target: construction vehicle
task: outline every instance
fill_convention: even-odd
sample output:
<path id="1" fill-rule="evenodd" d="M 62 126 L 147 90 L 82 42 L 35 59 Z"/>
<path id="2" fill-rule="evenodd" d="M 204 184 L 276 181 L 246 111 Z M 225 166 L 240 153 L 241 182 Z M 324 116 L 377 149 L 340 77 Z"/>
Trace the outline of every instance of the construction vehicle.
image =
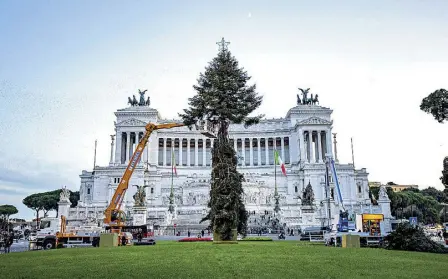
<path id="1" fill-rule="evenodd" d="M 146 131 L 143 137 L 138 144 L 121 179 L 119 184 L 105 212 L 104 225 L 109 227 L 111 233 L 117 233 L 121 238 L 122 229 L 125 225 L 125 213 L 120 209 L 125 193 L 128 188 L 129 181 L 141 157 L 149 138 L 153 131 L 163 129 L 169 129 L 177 127 L 187 126 L 182 123 L 172 123 L 158 124 L 148 123 L 145 128 Z M 205 120 L 199 120 L 195 126 L 199 132 L 208 137 L 216 137 L 216 126 Z"/>
<path id="2" fill-rule="evenodd" d="M 60 226 L 58 225 L 59 219 L 55 218 L 52 218 L 49 220 L 50 224 L 48 228 L 39 231 L 35 240 L 30 240 L 30 249 L 36 249 L 42 248 L 46 250 L 49 249 L 53 249 L 58 247 L 77 246 L 98 246 L 98 238 L 101 228 L 97 227 L 84 226 L 83 228 L 75 232 L 67 232 L 66 226 L 67 222 L 66 218 L 63 214 L 60 218 Z"/>
<path id="3" fill-rule="evenodd" d="M 125 213 L 120 209 L 125 193 L 128 188 L 129 181 L 142 155 L 144 149 L 153 131 L 163 129 L 168 129 L 185 126 L 183 123 L 170 123 L 158 124 L 148 123 L 145 128 L 146 132 L 138 144 L 114 194 L 105 212 L 104 227 L 107 231 L 118 234 L 119 239 L 118 243 L 121 243 L 122 236 L 129 238 L 132 234 L 127 232 L 125 222 Z M 66 217 L 62 215 L 60 219 L 54 218 L 50 219 L 48 228 L 44 229 L 30 245 L 34 248 L 52 249 L 57 247 L 90 246 L 98 247 L 100 240 L 100 227 L 95 228 L 84 226 L 75 231 L 67 232 L 67 222 Z M 196 130 L 208 137 L 212 138 L 216 138 L 216 126 L 205 120 L 201 120 L 196 123 Z M 60 222 L 60 226 L 56 224 Z"/>

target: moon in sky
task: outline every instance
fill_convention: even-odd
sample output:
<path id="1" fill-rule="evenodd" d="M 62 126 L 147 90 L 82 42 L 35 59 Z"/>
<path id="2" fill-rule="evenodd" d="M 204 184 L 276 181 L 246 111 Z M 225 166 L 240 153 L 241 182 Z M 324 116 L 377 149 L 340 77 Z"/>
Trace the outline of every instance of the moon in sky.
<path id="1" fill-rule="evenodd" d="M 248 18 L 251 18 L 251 12 L 248 13 Z"/>

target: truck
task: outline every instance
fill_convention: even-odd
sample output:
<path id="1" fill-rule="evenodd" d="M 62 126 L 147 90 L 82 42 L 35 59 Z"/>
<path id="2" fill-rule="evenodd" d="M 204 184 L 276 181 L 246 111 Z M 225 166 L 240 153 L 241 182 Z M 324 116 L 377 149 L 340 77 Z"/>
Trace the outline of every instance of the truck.
<path id="1" fill-rule="evenodd" d="M 47 218 L 43 219 L 41 229 L 37 231 L 37 235 L 30 240 L 30 249 L 37 249 L 41 248 L 46 250 L 49 249 L 53 249 L 58 247 L 73 246 L 98 246 L 97 240 L 103 228 L 96 226 L 83 226 L 78 228 L 74 228 L 69 232 L 67 232 L 67 222 L 66 217 L 62 215 L 60 218 Z"/>

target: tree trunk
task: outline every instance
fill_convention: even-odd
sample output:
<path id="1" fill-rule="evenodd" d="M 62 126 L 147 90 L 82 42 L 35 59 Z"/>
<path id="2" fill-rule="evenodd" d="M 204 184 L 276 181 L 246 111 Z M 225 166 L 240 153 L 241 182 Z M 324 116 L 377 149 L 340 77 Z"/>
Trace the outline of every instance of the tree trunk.
<path id="1" fill-rule="evenodd" d="M 40 226 L 39 214 L 39 210 L 36 210 L 36 225 L 38 230 L 40 228 L 39 224 Z"/>

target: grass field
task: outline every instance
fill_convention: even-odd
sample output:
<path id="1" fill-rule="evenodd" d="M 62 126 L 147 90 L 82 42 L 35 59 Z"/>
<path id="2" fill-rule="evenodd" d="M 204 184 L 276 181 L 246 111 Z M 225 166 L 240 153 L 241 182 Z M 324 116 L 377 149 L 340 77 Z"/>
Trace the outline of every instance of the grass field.
<path id="1" fill-rule="evenodd" d="M 426 278 L 448 278 L 448 255 L 383 250 L 371 248 L 355 249 L 331 248 L 314 244 L 283 241 L 265 242 L 243 242 L 231 245 L 214 245 L 210 243 L 182 243 L 167 241 L 162 241 L 153 246 L 143 246 L 108 248 L 84 248 L 26 252 L 0 255 L 0 273 L 3 278 L 146 278 L 269 278 Z"/>

